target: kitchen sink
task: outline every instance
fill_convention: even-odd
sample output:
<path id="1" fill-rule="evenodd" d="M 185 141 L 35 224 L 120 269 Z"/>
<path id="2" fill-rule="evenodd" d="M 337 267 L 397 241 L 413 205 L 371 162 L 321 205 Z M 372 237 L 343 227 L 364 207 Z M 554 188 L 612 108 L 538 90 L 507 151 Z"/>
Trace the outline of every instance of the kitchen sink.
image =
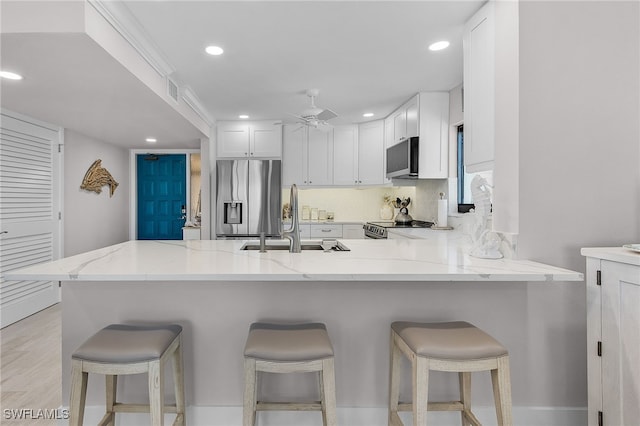
<path id="1" fill-rule="evenodd" d="M 301 250 L 304 251 L 310 250 L 323 251 L 350 251 L 350 249 L 340 242 L 335 240 L 326 240 L 322 241 L 318 240 L 311 240 L 309 241 L 301 241 Z M 289 240 L 266 240 L 265 250 L 269 251 L 276 250 L 285 251 L 289 251 Z M 260 250 L 260 245 L 259 241 L 248 241 L 239 249 L 244 251 L 249 250 Z"/>

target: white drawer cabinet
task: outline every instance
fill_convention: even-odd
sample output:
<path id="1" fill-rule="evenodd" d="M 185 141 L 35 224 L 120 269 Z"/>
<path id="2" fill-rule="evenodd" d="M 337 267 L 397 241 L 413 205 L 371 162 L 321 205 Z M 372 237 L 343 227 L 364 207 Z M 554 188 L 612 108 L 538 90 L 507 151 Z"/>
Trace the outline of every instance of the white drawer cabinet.
<path id="1" fill-rule="evenodd" d="M 300 235 L 301 239 L 310 239 L 311 237 L 311 225 L 307 224 L 304 224 L 300 225 Z M 291 224 L 287 224 L 285 229 L 289 229 L 290 225 Z"/>
<path id="2" fill-rule="evenodd" d="M 586 283 L 587 289 L 587 356 L 588 378 L 588 426 L 638 424 L 640 415 L 640 255 L 623 248 L 582 248 L 582 254 L 587 257 Z"/>
<path id="3" fill-rule="evenodd" d="M 310 232 L 311 234 L 311 238 L 342 238 L 343 234 L 343 225 L 339 224 L 311 224 L 311 228 Z"/>
<path id="4" fill-rule="evenodd" d="M 342 237 L 345 239 L 365 239 L 364 233 L 363 224 L 342 224 Z"/>

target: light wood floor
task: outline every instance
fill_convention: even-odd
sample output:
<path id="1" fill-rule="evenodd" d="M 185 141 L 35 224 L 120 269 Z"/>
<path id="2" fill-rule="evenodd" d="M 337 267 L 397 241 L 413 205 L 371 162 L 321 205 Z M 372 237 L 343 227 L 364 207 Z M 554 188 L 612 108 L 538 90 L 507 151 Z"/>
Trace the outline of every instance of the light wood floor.
<path id="1" fill-rule="evenodd" d="M 4 409 L 58 409 L 61 404 L 61 325 L 60 306 L 57 304 L 0 330 L 0 424 L 10 426 L 32 425 L 45 426 L 57 424 L 55 420 L 6 420 Z"/>

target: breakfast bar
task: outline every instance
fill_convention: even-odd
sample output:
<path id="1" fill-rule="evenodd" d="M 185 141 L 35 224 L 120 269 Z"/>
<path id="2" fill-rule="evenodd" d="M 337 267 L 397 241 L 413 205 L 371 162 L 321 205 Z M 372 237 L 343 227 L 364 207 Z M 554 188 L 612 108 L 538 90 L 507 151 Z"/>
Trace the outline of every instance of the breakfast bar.
<path id="1" fill-rule="evenodd" d="M 468 237 L 460 233 L 431 230 L 427 238 L 398 240 L 339 240 L 349 251 L 310 250 L 292 254 L 285 250 L 241 250 L 246 241 L 229 240 L 151 241 L 131 241 L 14 272 L 9 279 L 44 279 L 62 281 L 62 313 L 63 405 L 69 396 L 70 354 L 91 334 L 111 323 L 176 323 L 182 325 L 188 424 L 215 425 L 240 424 L 243 386 L 243 349 L 249 325 L 256 321 L 325 323 L 335 351 L 335 372 L 339 423 L 350 425 L 386 425 L 389 351 L 389 327 L 392 321 L 468 321 L 491 333 L 509 349 L 511 357 L 514 407 L 519 403 L 519 390 L 525 387 L 530 374 L 546 374 L 528 369 L 527 351 L 521 336 L 526 327 L 527 286 L 584 280 L 581 273 L 526 260 L 473 258 L 468 255 Z M 292 380 L 284 374 L 264 382 L 259 390 L 276 399 L 295 395 L 304 400 L 318 394 L 314 377 Z M 87 419 L 101 416 L 104 399 L 104 382 L 89 380 Z M 448 398 L 457 391 L 457 379 L 442 373 L 431 376 L 432 398 Z M 123 381 L 122 398 L 143 400 L 146 394 L 146 379 L 126 376 Z M 474 405 L 492 407 L 489 377 L 480 377 L 474 384 Z M 404 379 L 400 398 L 411 399 L 410 379 Z M 266 412 L 262 424 L 280 424 L 276 413 Z M 167 395 L 171 395 L 172 381 L 166 381 Z M 299 424 L 310 424 L 300 413 Z"/>

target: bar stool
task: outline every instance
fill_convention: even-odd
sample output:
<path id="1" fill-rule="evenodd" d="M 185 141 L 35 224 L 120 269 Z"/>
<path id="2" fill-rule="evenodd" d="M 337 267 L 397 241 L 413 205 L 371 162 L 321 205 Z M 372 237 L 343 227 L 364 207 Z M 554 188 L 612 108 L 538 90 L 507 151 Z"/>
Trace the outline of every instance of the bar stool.
<path id="1" fill-rule="evenodd" d="M 173 426 L 185 426 L 185 405 L 181 337 L 182 327 L 174 324 L 168 325 L 140 326 L 112 324 L 99 331 L 82 344 L 72 355 L 70 410 L 70 426 L 81 426 L 83 422 L 88 376 L 88 372 L 106 375 L 106 413 L 99 425 L 115 425 L 115 414 L 120 412 L 149 412 L 152 426 L 163 426 L 165 412 L 178 414 Z M 117 375 L 148 373 L 149 405 L 119 403 L 116 399 Z M 175 389 L 176 405 L 165 405 L 163 392 L 164 388 L 164 364 L 171 357 Z"/>
<path id="2" fill-rule="evenodd" d="M 513 425 L 508 351 L 497 340 L 478 328 L 466 322 L 421 323 L 411 322 L 393 322 L 391 328 L 390 387 L 389 426 L 399 426 L 403 425 L 397 411 L 413 411 L 413 426 L 425 426 L 427 422 L 427 410 L 440 411 L 461 411 L 462 426 L 481 424 L 471 411 L 470 395 L 471 387 L 471 372 L 491 370 L 491 374 L 498 425 L 502 426 Z M 458 372 L 460 385 L 460 401 L 433 403 L 428 403 L 429 370 L 452 372 Z M 412 385 L 413 403 L 399 403 L 399 390 L 401 367 L 401 353 L 411 361 L 413 386 Z"/>
<path id="3" fill-rule="evenodd" d="M 251 325 L 244 352 L 244 361 L 245 383 L 243 413 L 243 426 L 254 426 L 257 410 L 265 410 L 322 411 L 323 426 L 336 426 L 336 405 L 333 349 L 325 325 L 320 323 L 311 323 L 291 325 L 264 323 L 255 323 Z M 319 372 L 320 401 L 311 403 L 277 402 L 279 403 L 258 401 L 257 386 L 257 372 L 283 373 Z"/>

